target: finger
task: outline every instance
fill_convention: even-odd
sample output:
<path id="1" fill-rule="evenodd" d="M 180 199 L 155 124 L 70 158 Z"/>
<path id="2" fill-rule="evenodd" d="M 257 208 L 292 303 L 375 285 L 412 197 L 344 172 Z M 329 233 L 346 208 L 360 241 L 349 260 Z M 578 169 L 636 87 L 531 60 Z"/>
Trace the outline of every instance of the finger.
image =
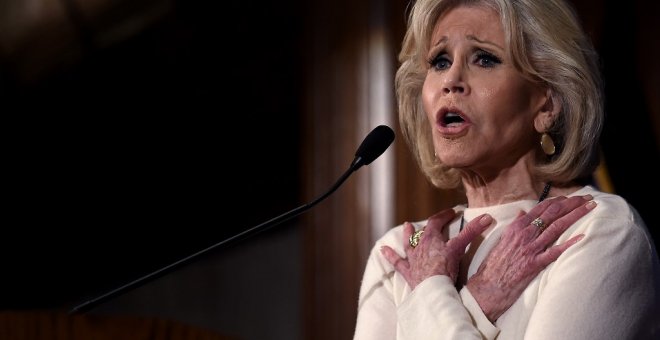
<path id="1" fill-rule="evenodd" d="M 407 273 L 409 268 L 409 264 L 407 260 L 398 255 L 391 247 L 387 246 L 383 246 L 380 250 L 382 254 L 386 259 L 394 268 L 398 272 L 403 274 Z"/>
<path id="2" fill-rule="evenodd" d="M 404 222 L 403 229 L 403 240 L 404 252 L 409 255 L 409 254 L 413 249 L 413 247 L 411 246 L 409 241 L 411 236 L 415 231 L 415 227 L 409 222 Z"/>
<path id="3" fill-rule="evenodd" d="M 529 226 L 531 222 L 542 214 L 547 208 L 553 204 L 556 204 L 566 199 L 567 198 L 563 196 L 557 197 L 545 200 L 533 207 L 528 213 L 518 217 L 514 220 L 510 226 L 510 228 L 514 228 L 521 229 Z"/>
<path id="4" fill-rule="evenodd" d="M 524 227 L 524 221 L 517 221 L 522 218 L 528 213 L 523 210 L 520 210 L 517 214 L 513 221 L 511 225 L 516 225 L 520 224 L 520 227 Z"/>
<path id="5" fill-rule="evenodd" d="M 586 235 L 580 234 L 570 239 L 562 244 L 551 247 L 547 249 L 542 253 L 538 255 L 536 259 L 540 265 L 544 268 L 548 265 L 556 260 L 562 253 L 582 239 Z"/>
<path id="6" fill-rule="evenodd" d="M 535 240 L 535 246 L 544 247 L 558 239 L 561 235 L 579 219 L 596 207 L 597 203 L 594 201 L 587 201 L 553 222 Z"/>
<path id="7" fill-rule="evenodd" d="M 433 215 L 428 219 L 427 224 L 425 228 L 425 233 L 435 234 L 436 232 L 441 233 L 447 225 L 449 225 L 452 220 L 456 217 L 456 212 L 452 209 L 445 209 Z"/>
<path id="8" fill-rule="evenodd" d="M 467 246 L 477 236 L 484 232 L 491 224 L 493 220 L 491 216 L 487 214 L 483 214 L 471 220 L 459 234 L 448 242 L 448 247 L 452 247 L 453 249 L 458 250 L 461 254 L 464 253 Z"/>
<path id="9" fill-rule="evenodd" d="M 541 214 L 526 227 L 535 240 L 539 234 L 543 233 L 545 229 L 549 227 L 554 221 L 583 204 L 587 201 L 593 198 L 590 194 L 586 196 L 575 196 L 564 199 L 551 202 Z M 545 248 L 546 244 L 542 244 L 541 248 Z M 536 223 L 540 220 L 540 224 Z"/>
<path id="10" fill-rule="evenodd" d="M 565 215 L 580 206 L 593 199 L 592 195 L 586 195 L 584 196 L 575 196 L 567 198 L 561 201 L 556 202 L 552 202 L 539 216 L 540 219 L 548 225 L 555 221 L 557 219 Z"/>

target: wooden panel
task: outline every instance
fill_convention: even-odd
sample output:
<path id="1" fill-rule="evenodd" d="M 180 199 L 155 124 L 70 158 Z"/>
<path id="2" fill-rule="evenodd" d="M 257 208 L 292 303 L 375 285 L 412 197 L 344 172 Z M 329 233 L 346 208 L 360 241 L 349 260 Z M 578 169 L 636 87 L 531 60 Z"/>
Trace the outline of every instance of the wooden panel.
<path id="1" fill-rule="evenodd" d="M 303 59 L 308 62 L 303 82 L 305 90 L 303 133 L 303 167 L 305 201 L 310 201 L 328 189 L 348 167 L 359 143 L 373 126 L 366 126 L 369 94 L 369 70 L 362 66 L 369 61 L 370 44 L 375 41 L 374 31 L 384 35 L 389 43 L 393 76 L 396 66 L 396 57 L 403 34 L 405 1 L 361 2 L 344 1 L 328 3 L 320 2 L 307 9 L 308 31 L 303 44 Z M 370 202 L 369 171 L 362 169 L 351 176 L 340 189 L 302 218 L 304 233 L 304 279 L 303 334 L 305 339 L 350 339 L 354 331 L 360 282 L 368 254 L 373 244 L 374 233 L 371 229 L 371 214 L 374 202 Z M 443 207 L 454 205 L 455 193 L 438 191 L 432 188 L 410 160 L 403 140 L 399 136 L 395 141 L 395 147 L 388 151 L 394 154 L 397 183 L 390 183 L 395 187 L 396 221 L 425 217 Z M 398 126 L 391 127 L 400 135 Z"/>
<path id="2" fill-rule="evenodd" d="M 360 130 L 360 100 L 361 88 L 359 63 L 360 53 L 365 49 L 367 22 L 363 19 L 368 7 L 364 2 L 341 1 L 337 2 L 317 2 L 315 7 L 308 8 L 309 30 L 305 40 L 306 60 L 310 62 L 306 68 L 306 88 L 304 113 L 303 174 L 306 180 L 304 197 L 309 201 L 326 191 L 350 165 L 362 134 Z M 303 218 L 302 225 L 304 229 L 304 291 L 303 322 L 305 326 L 303 339 L 347 339 L 352 337 L 357 308 L 358 290 L 364 263 L 368 237 L 368 202 L 361 201 L 362 193 L 359 189 L 365 186 L 365 175 L 359 171 L 353 175 L 331 196 Z"/>
<path id="3" fill-rule="evenodd" d="M 179 322 L 161 319 L 111 316 L 85 315 L 71 315 L 54 311 L 5 311 L 0 314 L 0 339 L 7 340 L 84 340 L 90 339 L 99 340 L 112 340 L 116 339 L 131 340 L 222 340 L 238 339 L 233 337 L 226 337 L 207 330 L 197 328 Z"/>

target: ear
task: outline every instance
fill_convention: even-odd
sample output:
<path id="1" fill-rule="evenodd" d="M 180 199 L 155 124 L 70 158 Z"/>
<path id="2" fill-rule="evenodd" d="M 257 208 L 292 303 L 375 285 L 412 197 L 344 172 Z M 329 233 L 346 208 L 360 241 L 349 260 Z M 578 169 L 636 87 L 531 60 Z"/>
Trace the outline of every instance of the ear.
<path id="1" fill-rule="evenodd" d="M 534 126 L 537 132 L 542 133 L 547 131 L 554 123 L 558 116 L 561 109 L 561 104 L 560 102 L 553 93 L 551 89 L 546 89 L 545 101 L 541 107 L 534 120 Z"/>

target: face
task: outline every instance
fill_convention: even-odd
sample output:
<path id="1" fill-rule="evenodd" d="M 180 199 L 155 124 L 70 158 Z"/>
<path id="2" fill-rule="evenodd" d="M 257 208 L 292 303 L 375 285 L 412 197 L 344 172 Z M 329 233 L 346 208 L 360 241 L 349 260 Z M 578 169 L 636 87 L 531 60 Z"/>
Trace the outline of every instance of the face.
<path id="1" fill-rule="evenodd" d="M 457 7 L 440 17 L 434 29 L 428 55 L 429 67 L 422 91 L 423 106 L 432 129 L 435 151 L 441 162 L 453 167 L 477 171 L 499 171 L 515 163 L 537 146 L 538 135 L 534 129 L 534 119 L 546 101 L 544 90 L 523 78 L 514 68 L 506 52 L 505 38 L 498 13 L 486 7 Z"/>

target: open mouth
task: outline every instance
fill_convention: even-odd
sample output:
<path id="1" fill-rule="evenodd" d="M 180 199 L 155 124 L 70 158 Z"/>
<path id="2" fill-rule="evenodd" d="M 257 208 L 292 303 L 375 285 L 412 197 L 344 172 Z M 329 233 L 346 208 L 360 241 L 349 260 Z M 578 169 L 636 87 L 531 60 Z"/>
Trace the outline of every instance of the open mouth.
<path id="1" fill-rule="evenodd" d="M 449 112 L 445 113 L 441 120 L 441 125 L 447 127 L 456 127 L 465 122 L 465 120 L 459 113 L 453 112 Z"/>
<path id="2" fill-rule="evenodd" d="M 438 124 L 442 127 L 447 127 L 449 128 L 462 126 L 465 123 L 469 121 L 465 116 L 460 110 L 453 108 L 447 108 L 442 110 L 441 110 L 438 121 Z"/>

